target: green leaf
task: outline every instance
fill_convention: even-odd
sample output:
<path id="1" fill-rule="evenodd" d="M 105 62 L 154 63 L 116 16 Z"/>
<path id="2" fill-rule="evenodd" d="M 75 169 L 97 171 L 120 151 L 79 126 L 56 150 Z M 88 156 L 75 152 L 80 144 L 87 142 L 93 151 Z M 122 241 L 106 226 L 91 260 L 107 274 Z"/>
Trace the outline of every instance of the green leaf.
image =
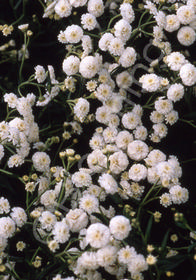
<path id="1" fill-rule="evenodd" d="M 162 249 L 165 249 L 168 239 L 170 231 L 170 229 L 168 229 L 162 241 L 161 246 Z"/>
<path id="2" fill-rule="evenodd" d="M 187 259 L 189 257 L 186 255 L 176 255 L 176 256 L 168 258 L 169 259 L 159 260 L 158 262 L 158 266 L 160 270 L 165 271 L 172 270 L 177 267 Z"/>
<path id="3" fill-rule="evenodd" d="M 148 223 L 145 234 L 145 241 L 147 244 L 148 241 L 152 226 L 153 222 L 153 216 L 151 216 L 148 221 Z"/>
<path id="4" fill-rule="evenodd" d="M 189 246 L 187 251 L 188 251 L 189 254 L 193 248 L 194 249 L 196 246 L 196 242 L 195 242 Z"/>

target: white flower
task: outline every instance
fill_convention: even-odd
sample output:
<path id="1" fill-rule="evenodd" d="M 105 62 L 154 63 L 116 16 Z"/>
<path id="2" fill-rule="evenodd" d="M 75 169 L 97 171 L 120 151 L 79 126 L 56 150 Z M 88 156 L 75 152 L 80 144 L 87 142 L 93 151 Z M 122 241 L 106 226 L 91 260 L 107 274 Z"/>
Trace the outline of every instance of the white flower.
<path id="1" fill-rule="evenodd" d="M 172 15 L 167 15 L 166 18 L 166 23 L 164 29 L 169 32 L 172 32 L 178 30 L 180 26 L 180 22 L 177 16 L 178 15 L 170 14 Z"/>
<path id="2" fill-rule="evenodd" d="M 44 152 L 36 152 L 32 157 L 33 165 L 36 170 L 42 172 L 48 171 L 49 169 L 50 163 L 51 161 L 49 156 Z"/>
<path id="3" fill-rule="evenodd" d="M 177 34 L 177 38 L 181 45 L 185 46 L 189 46 L 193 44 L 195 42 L 196 38 L 196 34 L 194 29 L 188 26 L 185 26 L 180 28 Z"/>
<path id="4" fill-rule="evenodd" d="M 161 138 L 162 138 L 166 137 L 168 130 L 166 125 L 162 123 L 157 123 L 159 124 L 154 124 L 152 128 L 154 129 L 155 136 L 156 135 L 157 135 Z"/>
<path id="5" fill-rule="evenodd" d="M 193 86 L 196 82 L 196 67 L 190 63 L 186 63 L 188 64 L 183 65 L 180 70 L 180 78 L 181 78 L 184 85 L 189 86 Z"/>
<path id="6" fill-rule="evenodd" d="M 178 120 L 179 118 L 178 112 L 174 110 L 170 111 L 166 116 L 165 114 L 165 119 L 166 123 L 169 123 L 171 125 L 175 124 Z"/>
<path id="7" fill-rule="evenodd" d="M 133 164 L 130 169 L 129 172 L 129 178 L 134 181 L 137 182 L 141 180 L 144 180 L 147 176 L 147 169 L 144 165 L 140 164 Z"/>
<path id="8" fill-rule="evenodd" d="M 170 188 L 169 192 L 171 196 L 172 202 L 176 204 L 179 204 L 187 202 L 189 195 L 188 190 L 185 188 L 180 187 L 182 186 L 176 185 Z"/>
<path id="9" fill-rule="evenodd" d="M 131 75 L 128 71 L 124 71 L 122 72 L 116 76 L 116 82 L 119 88 L 120 87 L 122 89 L 127 89 L 132 85 L 133 79 Z"/>
<path id="10" fill-rule="evenodd" d="M 179 71 L 183 64 L 184 65 L 186 62 L 186 60 L 184 55 L 179 52 L 172 52 L 171 54 L 166 57 L 166 61 L 171 70 L 175 71 Z"/>
<path id="11" fill-rule="evenodd" d="M 91 148 L 92 149 L 94 150 L 103 148 L 105 143 L 103 138 L 99 133 L 95 133 L 91 139 L 90 138 L 89 145 Z"/>
<path id="12" fill-rule="evenodd" d="M 7 238 L 0 236 L 0 253 L 3 252 L 7 245 Z"/>
<path id="13" fill-rule="evenodd" d="M 84 6 L 87 2 L 87 0 L 69 0 L 70 4 L 74 7 L 76 8 L 79 7 Z"/>
<path id="14" fill-rule="evenodd" d="M 70 16 L 71 14 L 72 8 L 69 2 L 70 1 L 64 0 L 60 0 L 55 6 L 55 10 L 56 14 L 60 16 L 61 18 Z"/>
<path id="15" fill-rule="evenodd" d="M 166 114 L 170 112 L 173 108 L 173 104 L 171 100 L 167 99 L 163 99 L 162 97 L 160 98 L 156 101 L 155 102 L 155 109 L 161 114 Z"/>
<path id="16" fill-rule="evenodd" d="M 90 37 L 91 36 L 85 35 L 82 37 L 82 45 L 84 52 L 86 55 L 87 56 L 92 50 L 93 49 L 92 40 Z"/>
<path id="17" fill-rule="evenodd" d="M 0 219 L 0 237 L 4 238 L 8 238 L 13 236 L 14 233 L 16 228 L 15 226 L 15 222 L 9 217 L 3 217 L 1 218 Z"/>
<path id="18" fill-rule="evenodd" d="M 130 23 L 132 23 L 134 21 L 135 17 L 134 11 L 131 5 L 132 4 L 126 3 L 122 3 L 124 4 L 121 4 L 119 9 L 120 9 L 121 16 L 124 18 L 122 19 L 124 19 Z"/>
<path id="19" fill-rule="evenodd" d="M 64 72 L 68 75 L 73 75 L 77 73 L 79 69 L 80 61 L 80 60 L 77 56 L 71 55 L 70 56 L 65 59 L 64 59 L 62 67 Z"/>
<path id="20" fill-rule="evenodd" d="M 107 267 L 111 265 L 113 265 L 116 260 L 117 256 L 117 251 L 118 251 L 117 247 L 109 245 L 106 246 L 102 248 L 97 251 L 97 261 L 99 265 L 103 267 Z"/>
<path id="21" fill-rule="evenodd" d="M 103 136 L 105 143 L 114 143 L 116 139 L 116 137 L 118 133 L 117 129 L 112 127 L 106 127 L 108 128 L 104 129 L 103 134 Z"/>
<path id="22" fill-rule="evenodd" d="M 35 68 L 35 79 L 39 82 L 37 83 L 41 83 L 45 81 L 46 77 L 46 73 L 44 67 L 40 65 L 37 65 Z"/>
<path id="23" fill-rule="evenodd" d="M 81 23 L 83 26 L 83 28 L 89 30 L 89 31 L 94 29 L 96 27 L 97 23 L 96 17 L 94 15 L 87 13 L 83 14 L 82 13 L 81 19 Z"/>
<path id="24" fill-rule="evenodd" d="M 12 156 L 11 156 L 8 161 L 7 163 L 9 168 L 17 167 L 23 164 L 24 162 L 24 158 L 19 155 L 20 154 L 16 154 Z"/>
<path id="25" fill-rule="evenodd" d="M 127 47 L 123 52 L 121 56 L 120 57 L 119 62 L 122 66 L 126 68 L 129 67 L 130 67 L 135 63 L 136 59 L 136 53 L 135 49 L 131 47 Z"/>
<path id="26" fill-rule="evenodd" d="M 162 11 L 158 11 L 156 15 L 154 16 L 157 23 L 157 26 L 161 28 L 162 30 L 165 26 L 166 22 L 166 16 L 164 12 Z"/>
<path id="27" fill-rule="evenodd" d="M 10 206 L 9 202 L 6 198 L 2 197 L 0 197 L 0 214 L 6 213 L 7 214 L 8 214 L 10 210 Z"/>
<path id="28" fill-rule="evenodd" d="M 89 0 L 88 3 L 87 9 L 89 13 L 93 14 L 96 18 L 97 17 L 101 16 L 104 12 L 104 4 L 102 0 Z"/>
<path id="29" fill-rule="evenodd" d="M 143 159 L 148 155 L 149 149 L 147 145 L 147 144 L 140 140 L 134 140 L 134 141 L 128 144 L 128 146 L 127 153 L 130 158 L 134 160 L 139 161 Z"/>
<path id="30" fill-rule="evenodd" d="M 127 149 L 128 144 L 133 141 L 133 138 L 132 133 L 131 135 L 128 131 L 124 130 L 122 131 L 120 131 L 117 136 L 116 139 L 116 143 L 117 147 L 124 150 Z"/>
<path id="31" fill-rule="evenodd" d="M 128 237 L 130 230 L 131 232 L 131 227 L 129 219 L 121 215 L 117 215 L 110 220 L 109 227 L 111 233 L 114 237 L 115 238 L 119 240 L 122 240 Z"/>
<path id="32" fill-rule="evenodd" d="M 17 96 L 13 93 L 5 93 L 3 97 L 5 102 L 7 102 L 9 107 L 11 108 L 15 108 L 17 103 Z"/>
<path id="33" fill-rule="evenodd" d="M 176 84 L 171 85 L 167 91 L 167 98 L 173 101 L 174 102 L 179 101 L 184 95 L 184 88 L 182 84 L 174 83 Z"/>
<path id="34" fill-rule="evenodd" d="M 108 126 L 112 128 L 117 128 L 119 126 L 120 122 L 120 120 L 117 114 L 111 114 L 109 117 L 109 121 Z"/>
<path id="35" fill-rule="evenodd" d="M 114 26 L 114 35 L 118 38 L 119 38 L 124 42 L 128 41 L 131 35 L 132 29 L 131 24 L 130 26 L 129 22 L 124 19 L 122 19 L 118 21 Z"/>
<path id="36" fill-rule="evenodd" d="M 143 255 L 142 254 L 138 254 L 133 258 L 132 258 L 130 263 L 128 263 L 128 271 L 132 273 L 130 274 L 137 274 L 148 269 L 148 265 Z"/>
<path id="37" fill-rule="evenodd" d="M 165 207 L 167 207 L 171 205 L 172 203 L 171 195 L 167 193 L 165 193 L 161 195 L 160 198 L 160 204 L 164 206 Z"/>
<path id="38" fill-rule="evenodd" d="M 52 240 L 48 242 L 48 247 L 50 250 L 50 252 L 51 250 L 54 254 L 58 248 L 59 250 L 59 245 L 57 241 L 56 240 Z"/>
<path id="39" fill-rule="evenodd" d="M 100 176 L 99 177 L 98 182 L 103 189 L 105 189 L 106 193 L 111 194 L 113 194 L 117 192 L 118 190 L 118 185 L 115 179 L 114 179 L 112 175 L 105 173 Z"/>
<path id="40" fill-rule="evenodd" d="M 76 104 L 73 109 L 74 109 L 74 113 L 76 116 L 80 121 L 81 122 L 83 122 L 85 118 L 89 112 L 89 108 L 90 108 L 89 102 L 85 99 L 83 98 L 79 98 Z"/>
<path id="41" fill-rule="evenodd" d="M 54 236 L 54 240 L 55 240 L 59 243 L 64 243 L 69 240 L 70 235 L 69 230 L 69 226 L 65 223 L 67 222 L 61 221 L 63 222 L 58 222 L 54 225 L 54 229 L 53 229 L 52 233 Z"/>
<path id="42" fill-rule="evenodd" d="M 150 120 L 154 123 L 160 123 L 164 121 L 164 115 L 160 113 L 157 111 L 152 111 L 150 115 Z"/>
<path id="43" fill-rule="evenodd" d="M 182 168 L 180 166 L 178 159 L 174 156 L 170 156 L 168 162 L 173 168 L 175 173 L 175 175 L 173 176 L 178 178 L 182 176 Z"/>
<path id="44" fill-rule="evenodd" d="M 140 83 L 142 83 L 142 88 L 149 92 L 153 92 L 158 90 L 160 86 L 160 78 L 155 74 L 146 74 L 142 76 L 139 80 Z"/>
<path id="45" fill-rule="evenodd" d="M 196 13 L 196 1 L 194 0 L 188 0 L 187 3 L 188 7 L 189 5 Z"/>
<path id="46" fill-rule="evenodd" d="M 52 229 L 54 225 L 57 221 L 56 216 L 49 211 L 44 211 L 43 213 L 42 211 L 41 217 L 39 219 L 42 228 L 48 230 L 52 230 Z"/>
<path id="47" fill-rule="evenodd" d="M 80 197 L 79 204 L 79 208 L 82 209 L 89 214 L 93 213 L 94 212 L 98 212 L 99 202 L 97 198 L 94 195 L 86 194 L 81 198 Z"/>
<path id="48" fill-rule="evenodd" d="M 171 164 L 166 161 L 164 161 L 159 163 L 155 166 L 156 170 L 155 168 L 157 175 L 162 179 L 160 180 L 168 179 L 166 180 L 171 180 L 175 175 L 175 171 Z"/>
<path id="49" fill-rule="evenodd" d="M 56 192 L 53 190 L 48 190 L 44 192 L 41 196 L 40 200 L 41 204 L 42 204 L 47 207 L 48 206 L 53 206 L 56 202 Z"/>
<path id="50" fill-rule="evenodd" d="M 144 141 L 146 140 L 148 133 L 147 129 L 143 126 L 141 125 L 142 126 L 137 126 L 133 133 L 134 133 L 135 139 L 141 140 Z"/>
<path id="51" fill-rule="evenodd" d="M 162 28 L 158 26 L 154 26 L 153 29 L 153 34 L 155 43 L 156 42 L 158 42 L 162 40 L 164 35 L 163 30 Z"/>
<path id="52" fill-rule="evenodd" d="M 101 150 L 95 149 L 97 150 L 95 150 L 89 154 L 87 158 L 87 162 L 89 167 L 93 172 L 100 173 L 106 169 L 107 167 L 107 158 L 103 153 Z"/>
<path id="53" fill-rule="evenodd" d="M 109 120 L 108 120 L 111 113 L 111 111 L 109 111 L 107 106 L 100 106 L 102 107 L 98 107 L 95 114 L 95 117 L 97 121 L 104 124 L 108 124 Z"/>
<path id="54" fill-rule="evenodd" d="M 122 97 L 114 93 L 113 93 L 112 97 L 107 100 L 104 102 L 107 110 L 112 113 L 119 113 L 117 112 L 121 111 L 122 107 L 122 103 L 123 99 Z"/>
<path id="55" fill-rule="evenodd" d="M 112 173 L 117 174 L 119 174 L 126 169 L 129 163 L 128 159 L 126 154 L 121 151 L 120 152 L 116 152 L 113 154 L 109 156 L 110 167 L 109 165 L 109 167 Z"/>
<path id="56" fill-rule="evenodd" d="M 63 31 L 61 30 L 58 36 L 59 37 L 57 37 L 59 42 L 64 44 L 68 42 L 67 41 L 65 34 L 65 31 Z"/>
<path id="57" fill-rule="evenodd" d="M 4 146 L 0 144 L 0 162 L 1 160 L 4 156 Z"/>
<path id="58" fill-rule="evenodd" d="M 22 227 L 27 221 L 27 217 L 26 213 L 24 209 L 20 207 L 14 207 L 13 209 L 12 207 L 11 217 L 18 227 Z"/>
<path id="59" fill-rule="evenodd" d="M 81 60 L 79 67 L 79 71 L 84 78 L 89 79 L 93 78 L 97 73 L 99 69 L 99 65 L 98 60 L 96 57 L 91 56 L 87 56 Z"/>
<path id="60" fill-rule="evenodd" d="M 160 162 L 165 161 L 166 159 L 166 155 L 164 153 L 157 149 L 153 149 L 148 155 L 148 156 L 145 160 L 146 164 L 152 166 L 154 166 Z"/>
<path id="61" fill-rule="evenodd" d="M 102 102 L 106 101 L 110 98 L 111 98 L 113 93 L 112 90 L 111 86 L 110 86 L 107 84 L 100 84 L 97 88 L 95 92 L 95 96 L 98 97 L 96 98 Z"/>
<path id="62" fill-rule="evenodd" d="M 83 36 L 83 32 L 82 28 L 78 25 L 71 24 L 73 25 L 68 26 L 64 32 L 67 42 L 73 44 L 80 42 L 80 40 L 81 40 Z"/>
<path id="63" fill-rule="evenodd" d="M 92 247 L 97 248 L 101 248 L 105 246 L 109 243 L 110 239 L 110 231 L 108 227 L 103 224 L 99 223 L 95 223 L 91 225 L 90 225 L 87 230 L 86 233 L 86 239 L 87 243 L 89 243 Z"/>
<path id="64" fill-rule="evenodd" d="M 71 231 L 74 232 L 78 232 L 82 229 L 86 227 L 88 223 L 88 217 L 86 213 L 81 209 L 77 209 L 71 210 L 69 211 L 66 216 L 66 220 L 69 226 Z"/>
<path id="65" fill-rule="evenodd" d="M 111 54 L 115 56 L 119 56 L 122 55 L 122 54 L 124 50 L 124 44 L 121 38 L 116 38 L 115 36 L 112 40 L 111 38 L 110 44 L 108 45 L 108 49 L 110 53 Z"/>
<path id="66" fill-rule="evenodd" d="M 132 258 L 134 258 L 137 254 L 134 247 L 130 247 L 128 244 L 127 246 L 120 249 L 118 253 L 118 261 L 123 264 L 129 264 L 127 263 L 131 262 Z"/>
<path id="67" fill-rule="evenodd" d="M 148 168 L 148 170 L 147 179 L 149 183 L 154 184 L 159 180 L 159 175 L 157 173 L 157 168 L 155 167 L 151 167 L 153 168 Z"/>
<path id="68" fill-rule="evenodd" d="M 185 25 L 189 24 L 193 19 L 194 21 L 195 15 L 195 13 L 191 6 L 185 5 L 182 6 L 178 9 L 176 13 L 178 18 L 181 23 Z"/>
<path id="69" fill-rule="evenodd" d="M 91 175 L 86 172 L 81 170 L 82 171 L 79 171 L 75 172 L 72 176 L 72 181 L 78 189 L 79 188 L 80 188 L 84 186 L 91 186 L 89 185 L 93 182 L 92 181 Z"/>
<path id="70" fill-rule="evenodd" d="M 106 33 L 108 32 L 104 33 L 100 39 L 98 44 L 99 48 L 103 51 L 107 51 L 110 43 L 113 38 L 114 40 L 114 36 L 110 33 Z"/>
<path id="71" fill-rule="evenodd" d="M 96 252 L 92 252 L 86 251 L 88 252 L 85 252 L 78 258 L 77 263 L 77 267 L 88 270 L 94 270 L 98 269 L 99 266 L 97 260 L 97 256 Z M 76 269 L 77 271 L 77 268 Z"/>

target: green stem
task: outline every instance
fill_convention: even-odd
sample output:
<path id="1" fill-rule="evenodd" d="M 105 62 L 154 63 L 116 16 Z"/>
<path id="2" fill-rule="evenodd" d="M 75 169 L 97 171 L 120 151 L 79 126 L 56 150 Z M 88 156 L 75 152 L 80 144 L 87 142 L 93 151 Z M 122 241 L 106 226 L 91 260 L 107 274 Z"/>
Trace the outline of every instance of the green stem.
<path id="1" fill-rule="evenodd" d="M 41 248 L 40 246 L 39 246 L 33 255 L 33 257 L 31 259 L 30 263 L 32 263 L 37 254 Z"/>
<path id="2" fill-rule="evenodd" d="M 1 169 L 0 168 L 0 172 L 1 172 L 7 175 L 11 176 L 15 176 L 14 173 Z"/>
<path id="3" fill-rule="evenodd" d="M 38 1 L 45 10 L 45 5 L 43 4 L 41 0 L 38 0 Z"/>
<path id="4" fill-rule="evenodd" d="M 29 36 L 27 39 L 27 35 L 25 32 L 24 37 L 24 42 L 25 46 L 24 51 L 22 58 L 22 60 L 19 71 L 19 80 L 22 81 L 22 72 L 24 64 L 26 51 L 29 44 L 30 38 Z"/>
<path id="5" fill-rule="evenodd" d="M 107 29 L 107 30 L 111 28 L 110 27 L 113 21 L 118 18 L 121 17 L 121 14 L 118 14 L 112 18 L 111 19 L 108 24 Z"/>
<path id="6" fill-rule="evenodd" d="M 192 122 L 194 121 L 192 120 L 189 121 L 184 119 L 179 119 L 179 121 L 186 123 L 190 125 L 195 128 L 196 128 L 196 124 L 195 126 Z"/>
<path id="7" fill-rule="evenodd" d="M 186 163 L 194 161 L 196 161 L 196 158 L 194 158 L 184 161 L 182 161 L 182 163 Z"/>

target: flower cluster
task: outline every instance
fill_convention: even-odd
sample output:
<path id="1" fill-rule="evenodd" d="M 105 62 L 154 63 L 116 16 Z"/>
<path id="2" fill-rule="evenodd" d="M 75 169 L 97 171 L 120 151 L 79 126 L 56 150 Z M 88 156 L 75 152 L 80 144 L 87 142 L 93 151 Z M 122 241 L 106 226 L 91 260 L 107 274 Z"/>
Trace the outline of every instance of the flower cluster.
<path id="1" fill-rule="evenodd" d="M 196 84 L 196 66 L 186 51 L 181 51 L 171 44 L 170 34 L 174 35 L 179 45 L 186 49 L 195 43 L 196 37 L 196 0 L 180 1 L 148 1 L 59 0 L 39 1 L 44 8 L 43 19 L 59 26 L 55 44 L 61 46 L 61 63 L 58 69 L 51 65 L 37 65 L 32 67 L 33 74 L 29 78 L 25 78 L 24 64 L 29 54 L 28 47 L 32 34 L 28 24 L 18 25 L 18 32 L 23 33 L 24 46 L 20 56 L 19 83 L 13 89 L 14 93 L 6 90 L 3 95 L 3 102 L 7 107 L 7 117 L 0 122 L 0 155 L 1 171 L 7 176 L 17 177 L 24 188 L 26 199 L 24 207 L 11 207 L 12 202 L 4 196 L 0 196 L 0 269 L 3 273 L 2 279 L 27 279 L 30 272 L 37 279 L 55 280 L 96 279 L 113 279 L 126 280 L 159 279 L 165 272 L 161 265 L 165 260 L 178 254 L 178 246 L 169 246 L 168 236 L 171 230 L 167 228 L 162 241 L 158 244 L 151 239 L 150 233 L 160 221 L 163 213 L 172 216 L 172 227 L 178 225 L 187 230 L 190 236 L 185 238 L 189 254 L 193 250 L 192 239 L 196 239 L 194 233 L 182 213 L 177 212 L 178 207 L 187 202 L 189 197 L 188 186 L 181 186 L 182 168 L 177 157 L 162 150 L 160 144 L 180 118 L 180 102 Z M 145 48 L 138 47 L 141 40 L 162 54 L 156 59 L 150 59 Z M 10 254 L 15 250 L 25 265 L 25 271 L 21 272 L 17 265 L 17 258 Z M 0 47 L 0 52 L 4 52 L 14 44 L 10 41 Z M 2 34 L 7 37 L 9 26 L 1 26 Z M 175 243 L 178 238 L 174 233 L 170 240 Z M 26 232 L 31 232 L 30 238 L 24 237 Z M 81 139 L 84 134 L 85 144 Z M 14 241 L 16 246 L 12 248 Z"/>

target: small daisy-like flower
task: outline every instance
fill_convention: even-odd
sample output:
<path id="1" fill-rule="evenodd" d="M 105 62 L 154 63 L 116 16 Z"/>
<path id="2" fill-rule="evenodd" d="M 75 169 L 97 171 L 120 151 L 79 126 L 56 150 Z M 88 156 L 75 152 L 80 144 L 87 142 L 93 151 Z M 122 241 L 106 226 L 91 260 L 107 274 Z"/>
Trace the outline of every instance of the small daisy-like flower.
<path id="1" fill-rule="evenodd" d="M 81 171 L 77 171 L 79 172 L 75 172 L 72 176 L 72 181 L 75 185 L 75 186 L 79 188 L 84 186 L 88 186 L 92 183 L 92 179 L 90 175 L 91 174 L 86 173 L 88 172 Z"/>
<path id="2" fill-rule="evenodd" d="M 161 195 L 160 200 L 160 204 L 164 206 L 165 207 L 167 207 L 171 205 L 172 204 L 172 200 L 170 194 L 166 193 L 165 193 Z"/>
<path id="3" fill-rule="evenodd" d="M 95 29 L 96 25 L 97 25 L 97 21 L 95 16 L 91 14 L 87 13 L 86 14 L 82 14 L 81 18 L 81 22 L 83 26 L 83 28 L 89 30 L 89 31 Z"/>
<path id="4" fill-rule="evenodd" d="M 79 208 L 84 210 L 85 211 L 89 214 L 94 213 L 92 212 L 97 212 L 98 210 L 99 203 L 98 199 L 93 195 L 87 194 L 85 195 L 80 199 L 79 204 Z"/>
<path id="5" fill-rule="evenodd" d="M 188 26 L 185 26 L 180 28 L 177 34 L 177 38 L 181 45 L 185 46 L 189 46 L 193 44 L 195 42 L 196 38 L 196 34 L 194 29 Z"/>
<path id="6" fill-rule="evenodd" d="M 87 243 L 89 243 L 92 247 L 97 248 L 101 248 L 105 246 L 109 243 L 110 239 L 110 231 L 108 227 L 101 223 L 95 223 L 91 225 L 90 225 L 87 230 L 86 233 L 86 239 Z"/>
<path id="7" fill-rule="evenodd" d="M 81 27 L 77 25 L 73 25 L 75 24 L 68 26 L 65 31 L 65 36 L 68 43 L 74 44 L 80 42 L 81 38 L 82 40 L 83 35 L 83 31 Z"/>
<path id="8" fill-rule="evenodd" d="M 142 88 L 149 92 L 152 92 L 157 91 L 160 86 L 160 78 L 155 74 L 146 74 L 142 76 L 139 80 L 140 83 L 142 83 Z"/>
<path id="9" fill-rule="evenodd" d="M 23 251 L 25 249 L 26 245 L 23 241 L 18 241 L 16 245 L 17 252 L 18 251 Z"/>
<path id="10" fill-rule="evenodd" d="M 113 217 L 110 221 L 109 226 L 111 234 L 117 239 L 120 240 L 122 240 L 128 237 L 130 230 L 131 232 L 131 227 L 129 219 L 121 215 L 120 215 Z"/>
<path id="11" fill-rule="evenodd" d="M 35 79 L 39 82 L 37 83 L 41 83 L 45 81 L 46 77 L 46 73 L 44 67 L 40 65 L 37 65 L 35 68 Z"/>
<path id="12" fill-rule="evenodd" d="M 146 261 L 148 265 L 154 265 L 157 261 L 157 257 L 156 257 L 151 254 L 150 254 L 146 257 Z"/>

